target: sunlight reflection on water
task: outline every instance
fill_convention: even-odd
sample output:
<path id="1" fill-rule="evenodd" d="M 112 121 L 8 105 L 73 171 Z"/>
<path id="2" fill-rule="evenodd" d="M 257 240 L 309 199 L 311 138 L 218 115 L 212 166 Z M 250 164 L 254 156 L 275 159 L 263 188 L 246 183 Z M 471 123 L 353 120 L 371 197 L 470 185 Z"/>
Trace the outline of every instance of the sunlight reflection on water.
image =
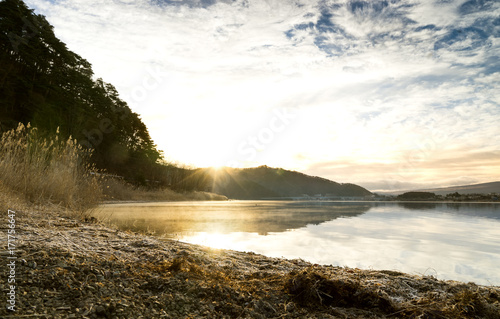
<path id="1" fill-rule="evenodd" d="M 500 204 L 466 203 L 462 204 L 430 203 L 329 202 L 235 201 L 231 202 L 195 202 L 104 205 L 98 215 L 108 217 L 110 221 L 122 229 L 153 232 L 159 236 L 212 247 L 254 252 L 274 257 L 299 258 L 315 263 L 364 268 L 397 270 L 415 274 L 432 275 L 440 279 L 450 279 L 489 285 L 500 285 L 499 265 L 500 261 Z"/>

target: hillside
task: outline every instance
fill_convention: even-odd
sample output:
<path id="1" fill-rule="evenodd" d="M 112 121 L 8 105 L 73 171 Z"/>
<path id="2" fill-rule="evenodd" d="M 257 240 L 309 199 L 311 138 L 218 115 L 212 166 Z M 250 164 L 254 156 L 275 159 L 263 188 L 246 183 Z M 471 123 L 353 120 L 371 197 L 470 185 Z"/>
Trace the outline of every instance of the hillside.
<path id="1" fill-rule="evenodd" d="M 19 123 L 36 127 L 42 134 L 49 135 L 59 132 L 63 139 L 75 138 L 82 147 L 92 150 L 92 161 L 98 168 L 114 174 L 125 176 L 128 181 L 139 182 L 157 177 L 159 169 L 156 164 L 162 157 L 161 151 L 157 149 L 139 115 L 131 110 L 125 101 L 121 99 L 115 87 L 101 79 L 94 79 L 94 73 L 90 63 L 76 53 L 69 50 L 65 44 L 55 36 L 53 28 L 43 15 L 38 15 L 22 1 L 17 0 L 0 1 L 0 133 L 16 128 Z"/>
<path id="2" fill-rule="evenodd" d="M 212 186 L 211 191 L 216 193 L 221 194 L 233 199 L 260 199 L 279 198 L 313 196 L 320 194 L 327 197 L 362 197 L 372 195 L 369 191 L 357 185 L 351 184 L 342 184 L 322 178 L 310 176 L 299 172 L 285 170 L 280 168 L 272 168 L 265 166 L 245 169 L 225 168 L 209 172 L 212 176 Z"/>
<path id="3" fill-rule="evenodd" d="M 53 27 L 43 15 L 38 15 L 21 0 L 0 0 L 0 135 L 18 127 L 20 123 L 27 127 L 35 127 L 41 138 L 68 140 L 70 137 L 78 142 L 82 148 L 91 153 L 90 163 L 106 175 L 119 176 L 135 186 L 147 186 L 151 188 L 169 188 L 179 191 L 189 191 L 205 189 L 203 181 L 194 176 L 195 171 L 169 164 L 164 162 L 162 151 L 158 150 L 139 114 L 133 112 L 113 85 L 95 77 L 91 64 L 77 53 L 70 51 L 64 43 L 55 36 Z"/>
<path id="4" fill-rule="evenodd" d="M 435 188 L 433 189 L 417 190 L 423 192 L 430 192 L 434 193 L 438 195 L 444 195 L 457 192 L 461 194 L 483 194 L 496 193 L 500 193 L 500 182 L 491 182 L 485 183 L 470 185 L 458 186 L 449 187 L 445 188 Z"/>

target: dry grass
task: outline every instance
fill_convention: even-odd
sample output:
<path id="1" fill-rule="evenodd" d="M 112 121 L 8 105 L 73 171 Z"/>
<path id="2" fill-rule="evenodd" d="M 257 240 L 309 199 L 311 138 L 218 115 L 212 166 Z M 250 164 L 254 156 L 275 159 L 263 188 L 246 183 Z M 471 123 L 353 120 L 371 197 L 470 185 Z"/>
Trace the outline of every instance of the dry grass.
<path id="1" fill-rule="evenodd" d="M 102 182 L 103 184 L 103 192 L 106 200 L 111 201 L 117 200 L 134 201 L 189 201 L 212 200 L 227 200 L 227 197 L 213 193 L 203 192 L 193 192 L 179 193 L 169 189 L 150 190 L 139 187 L 135 187 L 121 180 L 113 178 L 109 178 Z"/>
<path id="2" fill-rule="evenodd" d="M 89 209 L 93 208 L 102 200 L 153 201 L 215 200 L 227 200 L 226 196 L 203 192 L 178 193 L 170 189 L 150 190 L 135 187 L 120 180 L 112 178 L 103 179 L 93 168 L 85 163 L 90 153 L 86 151 L 72 138 L 62 139 L 58 132 L 49 137 L 43 137 L 37 129 L 20 124 L 17 129 L 6 132 L 1 136 L 0 143 L 0 195 L 0 205 L 2 209 L 16 204 L 15 198 L 37 205 L 43 205 L 47 206 L 56 205 L 85 217 L 90 213 Z"/>
<path id="3" fill-rule="evenodd" d="M 0 210 L 2 213 L 7 212 L 8 209 L 12 209 L 16 208 L 17 209 L 24 210 L 27 208 L 27 204 L 22 196 L 12 191 L 3 185 L 2 181 L 0 179 Z"/>
<path id="4" fill-rule="evenodd" d="M 377 309 L 385 313 L 394 313 L 396 309 L 387 294 L 364 287 L 362 283 L 355 278 L 343 279 L 331 279 L 317 272 L 311 268 L 298 273 L 293 272 L 289 274 L 289 278 L 285 285 L 285 289 L 294 297 L 294 301 L 303 306 L 316 306 L 355 307 L 363 309 Z"/>
<path id="5" fill-rule="evenodd" d="M 334 272 L 328 272 L 329 268 L 319 267 L 315 265 L 298 272 L 292 271 L 285 278 L 284 288 L 292 297 L 295 302 L 305 308 L 310 309 L 333 308 L 338 309 L 362 309 L 387 318 L 477 318 L 500 319 L 500 302 L 499 291 L 497 287 L 490 287 L 478 286 L 473 283 L 464 283 L 449 281 L 440 281 L 432 277 L 411 276 L 403 273 L 389 271 L 367 271 L 346 268 L 342 270 L 333 268 Z M 357 317 L 351 313 L 348 317 Z"/>
<path id="6" fill-rule="evenodd" d="M 42 137 L 37 129 L 19 124 L 18 128 L 4 133 L 0 140 L 0 178 L 3 188 L 24 197 L 27 201 L 37 204 L 57 204 L 76 212 L 82 213 L 99 203 L 101 192 L 97 180 L 92 175 L 92 170 L 90 166 L 84 164 L 88 152 L 84 151 L 71 137 L 66 140 L 62 140 L 58 132 L 50 137 Z"/>

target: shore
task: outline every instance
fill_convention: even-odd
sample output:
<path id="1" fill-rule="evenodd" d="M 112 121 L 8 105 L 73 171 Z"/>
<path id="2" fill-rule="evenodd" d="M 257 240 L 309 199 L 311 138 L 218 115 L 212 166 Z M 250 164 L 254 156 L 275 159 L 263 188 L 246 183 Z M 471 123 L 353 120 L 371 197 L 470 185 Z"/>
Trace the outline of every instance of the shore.
<path id="1" fill-rule="evenodd" d="M 85 221 L 58 207 L 30 207 L 17 210 L 13 207 L 17 235 L 15 255 L 9 255 L 7 248 L 7 227 L 2 232 L 2 252 L 3 266 L 0 287 L 4 294 L 0 317 L 5 318 L 29 317 L 36 318 L 500 318 L 500 287 L 490 287 L 452 281 L 441 281 L 429 276 L 415 276 L 393 271 L 379 271 L 315 265 L 302 261 L 267 257 L 256 254 L 214 249 L 175 241 L 166 241 L 135 233 L 121 231 L 104 225 L 93 219 Z M 7 310 L 10 287 L 6 269 L 9 256 L 15 256 L 15 313 Z"/>

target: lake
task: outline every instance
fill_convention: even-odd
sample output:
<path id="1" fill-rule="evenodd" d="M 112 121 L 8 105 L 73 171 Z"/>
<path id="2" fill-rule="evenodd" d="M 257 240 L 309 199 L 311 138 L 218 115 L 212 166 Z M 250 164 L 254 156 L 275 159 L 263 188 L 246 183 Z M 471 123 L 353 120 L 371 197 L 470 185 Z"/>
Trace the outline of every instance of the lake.
<path id="1" fill-rule="evenodd" d="M 179 202 L 108 204 L 101 206 L 96 215 L 116 225 L 121 229 L 153 234 L 162 238 L 171 239 L 218 248 L 253 252 L 273 257 L 299 258 L 313 263 L 369 269 L 396 270 L 412 274 L 429 275 L 445 280 L 449 279 L 486 285 L 500 285 L 500 204 L 496 203 L 342 202 L 308 201 L 228 201 L 224 202 Z"/>

